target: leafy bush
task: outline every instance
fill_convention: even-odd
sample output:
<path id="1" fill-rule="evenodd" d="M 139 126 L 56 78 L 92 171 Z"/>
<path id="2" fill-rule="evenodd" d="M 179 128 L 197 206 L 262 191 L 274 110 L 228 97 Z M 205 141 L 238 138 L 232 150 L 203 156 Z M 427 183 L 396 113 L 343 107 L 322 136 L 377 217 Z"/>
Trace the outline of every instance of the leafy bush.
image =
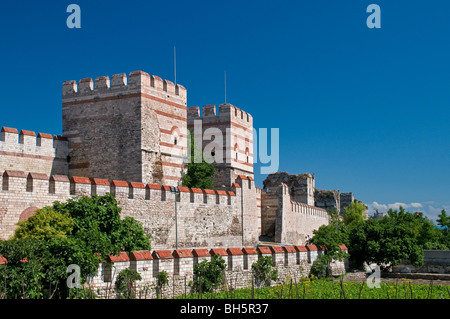
<path id="1" fill-rule="evenodd" d="M 320 255 L 313 263 L 310 270 L 311 276 L 317 277 L 318 278 L 322 278 L 330 276 L 329 267 L 330 260 L 325 256 L 327 255 Z"/>
<path id="2" fill-rule="evenodd" d="M 224 278 L 223 272 L 226 267 L 224 259 L 219 255 L 215 254 L 211 259 L 211 261 L 204 260 L 198 264 L 194 265 L 194 273 L 195 277 L 194 282 L 194 286 L 198 292 L 199 291 L 205 292 L 212 291 L 220 286 L 219 285 L 223 282 Z"/>
<path id="3" fill-rule="evenodd" d="M 277 269 L 273 269 L 274 264 L 273 260 L 271 256 L 261 256 L 258 261 L 252 264 L 252 268 L 255 279 L 257 286 L 265 285 L 269 285 L 271 280 L 276 280 L 278 275 Z"/>
<path id="4" fill-rule="evenodd" d="M 124 299 L 136 299 L 135 287 L 134 286 L 136 281 L 143 280 L 139 273 L 135 270 L 131 270 L 130 268 L 127 268 L 121 271 L 120 271 L 117 277 L 115 285 L 117 293 L 119 298 Z"/>
<path id="5" fill-rule="evenodd" d="M 80 285 L 84 284 L 88 276 L 96 273 L 100 260 L 108 255 L 117 254 L 121 251 L 150 250 L 149 236 L 145 236 L 142 224 L 130 217 L 120 218 L 120 208 L 115 198 L 110 193 L 103 196 L 82 197 L 71 199 L 64 203 L 55 202 L 53 206 L 38 210 L 36 214 L 25 221 L 20 223 L 12 240 L 0 241 L 0 254 L 8 260 L 7 265 L 0 268 L 0 280 L 3 284 L 2 291 L 9 298 L 65 298 L 70 294 L 65 282 L 68 277 L 67 266 L 71 264 L 77 264 L 80 268 Z"/>

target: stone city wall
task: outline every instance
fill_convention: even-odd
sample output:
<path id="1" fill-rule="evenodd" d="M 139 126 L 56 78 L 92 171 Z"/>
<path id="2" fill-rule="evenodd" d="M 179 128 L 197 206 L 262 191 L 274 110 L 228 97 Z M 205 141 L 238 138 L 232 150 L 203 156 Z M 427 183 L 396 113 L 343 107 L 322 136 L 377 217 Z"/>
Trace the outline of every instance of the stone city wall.
<path id="1" fill-rule="evenodd" d="M 6 170 L 0 177 L 0 239 L 8 239 L 14 232 L 17 222 L 24 220 L 34 214 L 37 209 L 51 205 L 55 201 L 62 201 L 82 195 L 90 196 L 110 193 L 117 199 L 122 210 L 122 217 L 129 216 L 141 222 L 146 233 L 152 235 L 151 244 L 156 249 L 177 247 L 182 248 L 242 246 L 247 245 L 256 245 L 258 240 L 260 221 L 256 205 L 256 189 L 252 180 L 240 177 L 230 190 L 220 190 L 189 188 L 180 186 L 172 188 L 178 190 L 177 194 L 172 192 L 170 187 L 166 185 L 150 184 L 72 176 L 54 175 L 49 177 L 45 174 Z"/>
<path id="2" fill-rule="evenodd" d="M 254 276 L 251 265 L 263 256 L 270 256 L 275 262 L 274 268 L 278 271 L 278 279 L 269 283 L 273 285 L 293 281 L 293 283 L 300 281 L 301 277 L 309 275 L 312 264 L 318 256 L 326 252 L 312 244 L 307 246 L 278 246 L 231 248 L 161 250 L 132 252 L 128 255 L 125 251 L 116 256 L 109 256 L 105 262 L 99 264 L 97 273 L 90 278 L 86 286 L 93 288 L 95 293 L 100 297 L 107 298 L 116 298 L 115 282 L 118 275 L 123 269 L 129 268 L 138 272 L 143 279 L 136 282 L 136 298 L 155 298 L 160 295 L 168 298 L 193 292 L 192 283 L 194 279 L 194 266 L 204 260 L 209 261 L 214 255 L 218 254 L 224 259 L 226 264 L 224 285 L 221 289 L 237 289 L 247 287 L 251 287 Z M 333 261 L 332 275 L 336 276 L 344 274 L 346 270 L 346 262 Z M 158 274 L 164 270 L 168 275 L 169 283 L 161 291 L 157 284 Z M 347 250 L 343 245 L 340 249 Z M 253 282 L 256 288 L 257 283 Z"/>

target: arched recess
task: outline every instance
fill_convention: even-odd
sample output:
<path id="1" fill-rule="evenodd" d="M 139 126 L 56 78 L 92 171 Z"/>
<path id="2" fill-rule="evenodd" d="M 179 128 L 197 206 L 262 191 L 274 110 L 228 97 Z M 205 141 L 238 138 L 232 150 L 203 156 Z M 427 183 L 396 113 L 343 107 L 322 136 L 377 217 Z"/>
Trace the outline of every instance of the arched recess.
<path id="1" fill-rule="evenodd" d="M 30 207 L 24 210 L 23 210 L 19 218 L 19 222 L 25 221 L 26 220 L 35 214 L 36 212 L 39 208 L 35 207 Z"/>

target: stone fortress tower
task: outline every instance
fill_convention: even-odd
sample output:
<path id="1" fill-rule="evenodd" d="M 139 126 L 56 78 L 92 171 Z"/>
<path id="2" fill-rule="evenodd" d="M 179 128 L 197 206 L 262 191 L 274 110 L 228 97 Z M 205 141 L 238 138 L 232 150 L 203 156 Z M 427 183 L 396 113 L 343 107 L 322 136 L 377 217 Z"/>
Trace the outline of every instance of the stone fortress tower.
<path id="1" fill-rule="evenodd" d="M 62 90 L 63 137 L 5 127 L 1 129 L 0 153 L 0 239 L 6 239 L 12 235 L 18 221 L 27 219 L 38 209 L 51 204 L 56 200 L 62 201 L 82 195 L 113 194 L 119 202 L 123 216 L 131 216 L 143 224 L 145 232 L 152 235 L 152 247 L 160 249 L 179 247 L 187 248 L 256 246 L 262 237 L 279 243 L 304 244 L 306 236 L 329 221 L 327 211 L 329 207 L 343 208 L 353 200 L 353 193 L 347 193 L 341 201 L 322 201 L 315 186 L 314 174 L 293 175 L 283 172 L 267 175 L 263 190 L 255 185 L 253 166 L 253 117 L 248 113 L 230 104 L 202 106 L 188 107 L 186 88 L 142 71 L 135 71 L 128 74 L 120 74 L 64 82 Z M 188 188 L 182 185 L 181 179 L 187 168 L 189 129 L 204 153 L 216 162 L 215 189 Z"/>
<path id="2" fill-rule="evenodd" d="M 223 186 L 227 187 L 233 183 L 239 175 L 243 175 L 248 176 L 253 179 L 254 175 L 253 168 L 253 119 L 250 114 L 230 104 L 221 104 L 216 114 L 216 105 L 207 105 L 202 108 L 202 114 L 200 117 L 200 108 L 196 106 L 188 108 L 188 127 L 198 141 L 203 136 L 201 144 L 206 156 L 210 155 L 215 158 L 216 168 L 214 179 L 217 187 Z M 210 150 L 205 148 L 209 145 L 213 145 Z M 218 142 L 216 138 L 222 138 Z"/>
<path id="3" fill-rule="evenodd" d="M 128 77 L 124 74 L 113 75 L 111 79 L 107 76 L 98 77 L 94 82 L 91 78 L 81 79 L 78 84 L 74 81 L 68 81 L 63 83 L 63 135 L 69 139 L 69 175 L 125 180 L 147 183 L 157 183 L 176 186 L 180 180 L 187 143 L 186 134 L 187 95 L 184 87 L 140 71 L 130 73 Z"/>

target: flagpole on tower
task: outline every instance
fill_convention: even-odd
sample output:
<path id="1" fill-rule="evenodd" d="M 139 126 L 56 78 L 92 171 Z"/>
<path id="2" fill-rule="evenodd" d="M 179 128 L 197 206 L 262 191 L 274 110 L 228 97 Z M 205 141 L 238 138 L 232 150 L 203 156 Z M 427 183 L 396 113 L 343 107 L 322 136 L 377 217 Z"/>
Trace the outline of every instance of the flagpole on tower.
<path id="1" fill-rule="evenodd" d="M 176 46 L 174 46 L 174 82 L 175 86 L 177 84 L 176 73 Z"/>
<path id="2" fill-rule="evenodd" d="M 224 102 L 226 105 L 226 71 L 224 71 Z"/>

